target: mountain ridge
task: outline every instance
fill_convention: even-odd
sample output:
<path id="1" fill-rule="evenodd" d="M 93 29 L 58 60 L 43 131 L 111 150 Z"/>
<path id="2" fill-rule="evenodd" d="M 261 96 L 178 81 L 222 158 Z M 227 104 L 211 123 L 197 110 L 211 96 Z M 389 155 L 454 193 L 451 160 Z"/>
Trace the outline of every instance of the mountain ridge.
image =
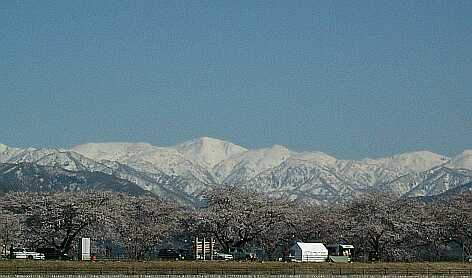
<path id="1" fill-rule="evenodd" d="M 17 163 L 29 162 L 44 166 L 54 166 L 74 171 L 101 172 L 136 183 L 145 190 L 177 199 L 185 203 L 197 203 L 205 191 L 216 186 L 236 185 L 270 193 L 274 195 L 283 195 L 303 199 L 314 199 L 321 202 L 333 200 L 371 190 L 378 190 L 398 195 L 408 195 L 412 196 L 438 194 L 452 190 L 470 179 L 457 169 L 472 169 L 472 150 L 465 150 L 456 156 L 448 157 L 428 151 L 420 151 L 404 153 L 381 158 L 354 160 L 339 159 L 322 152 L 297 152 L 280 145 L 259 149 L 248 149 L 230 142 L 208 137 L 201 137 L 168 147 L 154 146 L 148 143 L 113 142 L 107 143 L 88 143 L 75 146 L 69 149 L 52 148 L 40 149 L 30 148 L 26 149 L 12 148 L 0 143 L 0 162 Z M 445 186 L 445 180 L 451 180 L 451 186 Z M 449 170 L 435 171 L 436 168 Z"/>

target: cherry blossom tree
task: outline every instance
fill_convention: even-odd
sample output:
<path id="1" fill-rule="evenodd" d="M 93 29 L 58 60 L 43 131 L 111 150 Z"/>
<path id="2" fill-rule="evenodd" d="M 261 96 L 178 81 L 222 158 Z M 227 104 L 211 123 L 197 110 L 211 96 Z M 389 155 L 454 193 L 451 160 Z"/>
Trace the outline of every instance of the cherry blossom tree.
<path id="1" fill-rule="evenodd" d="M 216 239 L 225 252 L 229 252 L 231 247 L 244 248 L 250 243 L 261 245 L 269 256 L 274 250 L 279 239 L 286 236 L 287 228 L 292 205 L 291 201 L 283 198 L 272 198 L 266 195 L 252 191 L 239 188 L 235 186 L 228 186 L 223 188 L 219 188 L 211 191 L 206 194 L 207 206 L 200 213 L 196 214 L 199 218 L 195 223 L 198 233 L 210 235 Z"/>
<path id="2" fill-rule="evenodd" d="M 22 236 L 21 229 L 22 229 L 21 224 L 19 217 L 7 211 L 0 210 L 0 254 L 8 254 L 8 250 L 11 245 L 15 246 L 22 240 Z"/>
<path id="3" fill-rule="evenodd" d="M 112 233 L 115 233 L 115 239 L 119 241 L 123 246 L 126 253 L 129 258 L 142 260 L 159 243 L 168 236 L 176 228 L 181 215 L 181 211 L 177 205 L 152 196 L 133 196 L 122 194 L 118 194 L 113 199 L 110 204 L 107 216 L 108 225 Z"/>
<path id="4" fill-rule="evenodd" d="M 345 216 L 344 221 L 340 227 L 346 235 L 356 246 L 358 252 L 368 254 L 370 260 L 375 260 L 386 259 L 388 255 L 393 253 L 392 249 L 397 243 L 401 241 L 403 231 L 401 226 L 403 207 L 404 204 L 397 199 L 386 194 L 378 193 L 370 193 L 354 199 L 348 203 L 344 212 Z M 385 252 L 389 249 L 390 253 Z"/>
<path id="5" fill-rule="evenodd" d="M 340 229 L 337 229 L 336 222 L 340 218 L 337 209 L 335 205 L 328 206 L 306 201 L 300 201 L 295 203 L 295 204 L 290 215 L 290 220 L 286 229 L 289 229 L 293 239 L 305 242 L 329 242 L 337 240 L 342 236 L 338 233 Z"/>
<path id="6" fill-rule="evenodd" d="M 93 232 L 93 228 L 103 220 L 105 216 L 102 209 L 111 198 L 111 194 L 104 192 L 34 193 L 19 192 L 17 193 L 10 193 L 3 197 L 2 204 L 2 208 L 21 216 L 24 222 L 24 229 L 23 233 L 27 236 L 28 245 L 35 246 L 48 246 L 53 247 L 58 251 L 62 253 L 68 253 L 79 236 L 87 235 Z"/>
<path id="7" fill-rule="evenodd" d="M 443 205 L 441 212 L 439 212 L 437 216 L 441 222 L 444 233 L 444 236 L 446 240 L 454 241 L 462 247 L 463 257 L 470 256 L 472 253 L 472 191 L 468 191 L 451 200 L 447 203 Z"/>

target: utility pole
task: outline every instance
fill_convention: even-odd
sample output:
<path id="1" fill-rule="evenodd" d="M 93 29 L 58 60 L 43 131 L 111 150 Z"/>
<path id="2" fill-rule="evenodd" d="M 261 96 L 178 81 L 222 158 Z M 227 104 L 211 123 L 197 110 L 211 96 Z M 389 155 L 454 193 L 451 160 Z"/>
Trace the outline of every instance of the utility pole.
<path id="1" fill-rule="evenodd" d="M 212 236 L 210 239 L 210 260 L 213 260 L 214 246 L 214 240 Z"/>
<path id="2" fill-rule="evenodd" d="M 195 237 L 194 246 L 194 256 L 195 260 L 198 260 L 198 237 Z"/>
<path id="3" fill-rule="evenodd" d="M 465 253 L 464 240 L 462 240 L 462 262 L 465 262 Z"/>
<path id="4" fill-rule="evenodd" d="M 205 246 L 206 240 L 205 242 L 205 237 L 203 237 L 202 244 L 202 257 L 205 262 L 206 256 L 205 257 L 206 253 L 205 255 L 206 252 Z"/>

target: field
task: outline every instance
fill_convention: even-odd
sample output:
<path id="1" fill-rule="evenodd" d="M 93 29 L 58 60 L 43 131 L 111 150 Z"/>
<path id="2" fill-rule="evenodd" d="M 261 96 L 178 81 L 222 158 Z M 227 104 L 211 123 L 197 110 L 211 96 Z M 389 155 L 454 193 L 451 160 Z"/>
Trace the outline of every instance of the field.
<path id="1" fill-rule="evenodd" d="M 67 261 L 33 261 L 13 260 L 11 261 L 0 261 L 0 274 L 21 274 L 25 275 L 38 273 L 49 274 L 114 274 L 137 275 L 199 275 L 203 274 L 234 275 L 301 275 L 305 274 L 332 275 L 408 275 L 453 275 L 472 276 L 472 263 L 456 263 L 448 262 L 426 263 L 302 263 L 254 262 L 180 261 L 160 261 L 138 262 L 116 261 L 89 262 Z"/>

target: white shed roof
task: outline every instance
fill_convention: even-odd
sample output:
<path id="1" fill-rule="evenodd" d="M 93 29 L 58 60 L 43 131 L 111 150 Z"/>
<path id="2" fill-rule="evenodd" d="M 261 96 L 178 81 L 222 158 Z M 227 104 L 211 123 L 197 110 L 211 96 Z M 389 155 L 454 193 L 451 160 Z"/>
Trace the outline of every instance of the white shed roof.
<path id="1" fill-rule="evenodd" d="M 301 250 L 306 251 L 312 251 L 316 252 L 325 251 L 327 252 L 327 250 L 323 243 L 312 243 L 296 242 L 295 246 L 296 245 L 298 245 Z"/>

